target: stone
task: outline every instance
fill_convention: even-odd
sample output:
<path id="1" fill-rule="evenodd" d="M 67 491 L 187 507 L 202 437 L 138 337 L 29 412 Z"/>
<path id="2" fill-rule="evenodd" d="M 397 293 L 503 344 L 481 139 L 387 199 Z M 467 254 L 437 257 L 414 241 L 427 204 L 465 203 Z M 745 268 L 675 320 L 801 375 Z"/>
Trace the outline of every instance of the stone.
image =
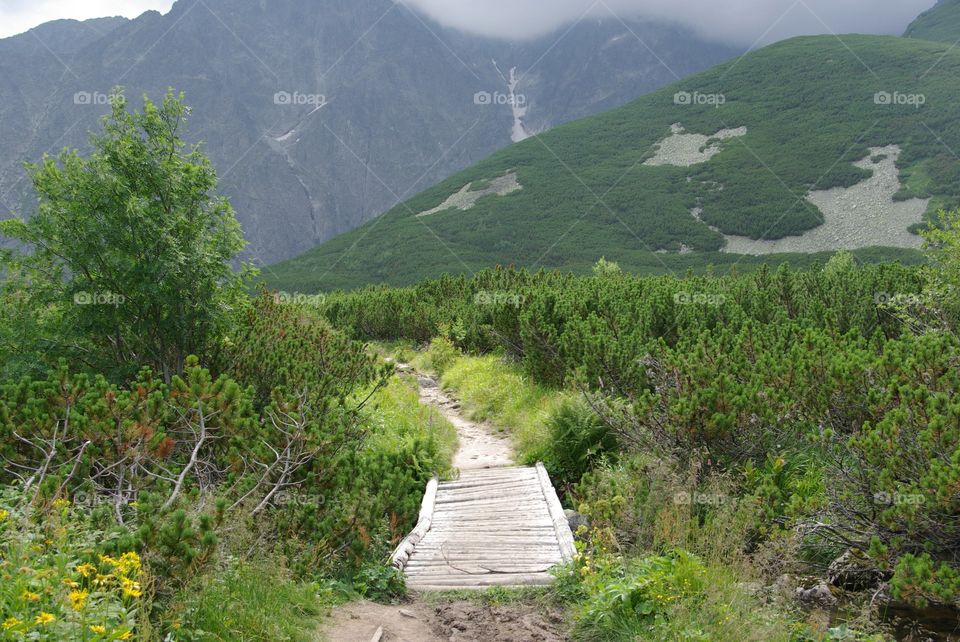
<path id="1" fill-rule="evenodd" d="M 838 601 L 834 595 L 829 585 L 825 582 L 821 582 L 810 588 L 797 587 L 794 594 L 797 600 L 808 605 L 814 605 L 829 608 L 835 607 Z"/>
<path id="2" fill-rule="evenodd" d="M 827 574 L 829 583 L 843 589 L 853 591 L 862 591 L 874 588 L 890 578 L 889 573 L 876 568 L 866 556 L 858 550 L 851 548 L 846 551 L 828 566 Z"/>

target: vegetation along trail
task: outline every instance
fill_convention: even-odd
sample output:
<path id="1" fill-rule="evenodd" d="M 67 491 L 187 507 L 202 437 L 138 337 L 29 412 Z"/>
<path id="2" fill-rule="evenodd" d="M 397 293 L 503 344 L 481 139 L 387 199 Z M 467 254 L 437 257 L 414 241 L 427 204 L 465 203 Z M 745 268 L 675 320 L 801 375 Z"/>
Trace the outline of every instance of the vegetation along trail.
<path id="1" fill-rule="evenodd" d="M 558 611 L 522 600 L 510 600 L 500 604 L 496 597 L 460 599 L 454 594 L 433 593 L 434 597 L 421 596 L 409 603 L 398 605 L 383 605 L 361 600 L 341 607 L 333 613 L 326 634 L 329 639 L 339 641 L 402 640 L 433 642 L 480 640 L 537 640 L 547 642 L 567 639 L 562 632 L 563 617 Z M 476 473 L 482 476 L 496 475 L 527 476 L 536 481 L 536 489 L 540 491 L 536 468 L 519 468 L 514 466 L 514 457 L 509 439 L 487 423 L 471 421 L 461 413 L 461 404 L 444 391 L 433 376 L 415 371 L 408 364 L 397 364 L 398 375 L 416 377 L 422 404 L 437 408 L 457 430 L 459 445 L 453 464 L 461 475 L 460 480 L 448 483 L 461 486 Z M 519 583 L 549 578 L 543 570 L 561 560 L 558 554 L 556 560 L 550 558 L 542 568 L 524 567 L 524 579 Z M 447 562 L 414 562 L 431 578 L 436 578 L 438 565 L 450 568 Z M 482 577 L 503 577 L 489 569 L 498 560 L 488 556 L 482 569 L 474 569 Z M 506 580 L 485 580 L 493 585 L 518 582 L 509 578 L 516 574 L 506 574 Z M 458 589 L 464 582 L 453 581 L 454 586 L 434 586 L 440 590 Z M 410 587 L 417 590 L 419 577 L 407 577 Z M 520 501 L 524 497 L 511 490 L 510 502 Z M 496 526 L 502 531 L 511 527 L 501 519 Z M 449 562 L 459 569 L 466 569 L 467 562 Z M 434 556 L 435 551 L 420 552 L 421 557 Z M 493 480 L 494 484 L 504 485 L 501 480 Z M 524 558 L 537 562 L 525 553 Z M 439 529 L 432 529 L 428 535 L 436 533 Z M 507 482 L 508 486 L 515 487 L 516 483 Z M 522 517 L 529 518 L 529 510 Z M 547 524 L 552 533 L 553 524 Z"/>

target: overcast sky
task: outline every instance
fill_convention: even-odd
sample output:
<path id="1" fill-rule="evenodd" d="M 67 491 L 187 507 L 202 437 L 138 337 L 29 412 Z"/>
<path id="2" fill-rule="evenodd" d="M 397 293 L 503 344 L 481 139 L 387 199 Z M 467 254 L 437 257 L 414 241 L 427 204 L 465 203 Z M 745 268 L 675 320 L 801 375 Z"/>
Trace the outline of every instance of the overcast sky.
<path id="1" fill-rule="evenodd" d="M 794 35 L 853 32 L 900 35 L 904 29 L 918 14 L 934 5 L 935 0 L 473 0 L 401 0 L 409 5 L 417 7 L 441 22 L 463 29 L 489 35 L 520 37 L 544 34 L 583 16 L 635 16 L 660 19 L 683 24 L 710 38 L 740 44 L 767 43 Z"/>
<path id="2" fill-rule="evenodd" d="M 507 38 L 526 37 L 545 34 L 585 16 L 600 17 L 614 15 L 647 17 L 681 23 L 710 38 L 745 45 L 762 44 L 790 36 L 803 34 L 860 32 L 864 33 L 899 34 L 916 15 L 934 4 L 936 0 L 399 0 L 424 12 L 443 24 L 473 32 Z M 167 12 L 174 0 L 0 0 L 0 37 L 17 34 L 43 22 L 59 18 L 86 18 L 119 15 L 134 17 L 149 9 Z"/>
<path id="3" fill-rule="evenodd" d="M 83 19 L 121 15 L 128 17 L 135 17 L 150 9 L 155 9 L 166 13 L 172 5 L 174 0 L 0 0 L 0 38 L 20 33 L 45 22 L 64 18 Z"/>

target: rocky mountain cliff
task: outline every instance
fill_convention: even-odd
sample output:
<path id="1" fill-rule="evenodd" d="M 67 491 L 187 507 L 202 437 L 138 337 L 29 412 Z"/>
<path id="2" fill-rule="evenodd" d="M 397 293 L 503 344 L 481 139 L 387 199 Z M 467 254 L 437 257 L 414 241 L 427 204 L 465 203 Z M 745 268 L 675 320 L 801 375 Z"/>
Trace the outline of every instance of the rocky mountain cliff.
<path id="1" fill-rule="evenodd" d="M 0 42 L 0 217 L 28 214 L 33 207 L 31 189 L 20 164 L 71 145 L 82 149 L 98 117 L 105 113 L 111 88 L 120 84 L 136 105 L 144 92 L 157 99 L 169 86 L 183 91 L 194 110 L 187 139 L 204 142 L 251 243 L 251 255 L 265 264 L 286 258 L 362 224 L 383 211 L 516 140 L 579 117 L 603 111 L 739 53 L 729 46 L 708 43 L 673 26 L 594 19 L 537 40 L 515 43 L 472 36 L 444 28 L 392 0 L 179 0 L 166 16 L 151 11 L 134 20 L 57 21 Z"/>

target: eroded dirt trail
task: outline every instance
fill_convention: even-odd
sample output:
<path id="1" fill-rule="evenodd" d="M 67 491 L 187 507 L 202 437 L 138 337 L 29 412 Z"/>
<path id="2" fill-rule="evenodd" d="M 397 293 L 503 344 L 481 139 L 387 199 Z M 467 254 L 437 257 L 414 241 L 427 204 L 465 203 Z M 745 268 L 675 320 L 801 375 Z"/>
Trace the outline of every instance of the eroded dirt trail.
<path id="1" fill-rule="evenodd" d="M 378 642 L 566 642 L 563 614 L 557 609 L 537 604 L 522 604 L 516 603 L 493 605 L 463 600 L 449 600 L 430 605 L 418 602 L 398 606 L 377 604 L 364 601 L 354 602 L 339 608 L 332 615 L 326 635 L 329 642 L 373 642 L 379 630 L 381 635 Z"/>

